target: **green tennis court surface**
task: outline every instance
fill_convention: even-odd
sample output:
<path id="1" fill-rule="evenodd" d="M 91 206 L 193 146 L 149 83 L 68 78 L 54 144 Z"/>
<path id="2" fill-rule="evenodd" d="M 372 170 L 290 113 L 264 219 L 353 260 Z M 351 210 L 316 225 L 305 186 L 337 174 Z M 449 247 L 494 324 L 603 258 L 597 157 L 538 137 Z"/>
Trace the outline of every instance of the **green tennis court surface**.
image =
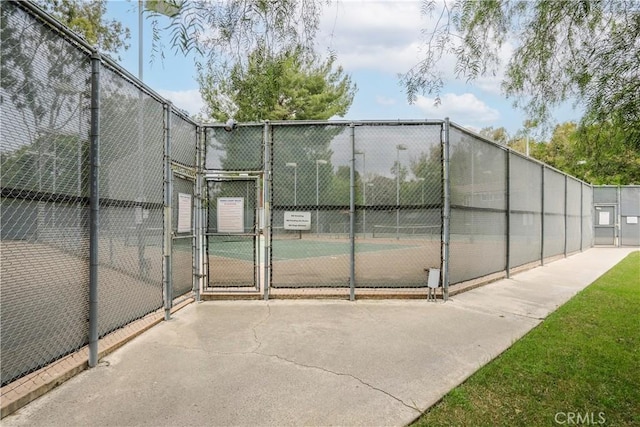
<path id="1" fill-rule="evenodd" d="M 303 259 L 330 256 L 337 256 L 349 254 L 349 241 L 334 242 L 330 242 L 307 240 L 302 239 L 300 240 L 277 240 L 272 242 L 272 257 L 274 261 L 279 261 Z M 209 255 L 249 261 L 253 260 L 253 253 L 254 247 L 252 241 L 241 241 L 221 242 L 209 242 Z M 382 243 L 378 244 L 374 243 L 356 243 L 356 253 L 387 251 L 402 249 L 413 248 L 420 245 L 406 245 Z"/>

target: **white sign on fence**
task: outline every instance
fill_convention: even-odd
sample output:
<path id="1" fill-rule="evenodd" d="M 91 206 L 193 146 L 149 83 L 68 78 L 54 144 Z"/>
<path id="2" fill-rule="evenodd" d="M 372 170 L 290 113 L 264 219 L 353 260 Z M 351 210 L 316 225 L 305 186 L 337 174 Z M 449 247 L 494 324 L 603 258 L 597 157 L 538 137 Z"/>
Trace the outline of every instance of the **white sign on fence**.
<path id="1" fill-rule="evenodd" d="M 244 232 L 244 198 L 240 197 L 221 197 L 217 199 L 217 218 L 218 232 L 239 233 Z"/>
<path id="2" fill-rule="evenodd" d="M 289 230 L 311 230 L 311 212 L 300 212 L 284 211 L 284 229 Z"/>
<path id="3" fill-rule="evenodd" d="M 191 195 L 184 193 L 178 193 L 178 215 L 177 232 L 182 233 L 191 232 Z"/>

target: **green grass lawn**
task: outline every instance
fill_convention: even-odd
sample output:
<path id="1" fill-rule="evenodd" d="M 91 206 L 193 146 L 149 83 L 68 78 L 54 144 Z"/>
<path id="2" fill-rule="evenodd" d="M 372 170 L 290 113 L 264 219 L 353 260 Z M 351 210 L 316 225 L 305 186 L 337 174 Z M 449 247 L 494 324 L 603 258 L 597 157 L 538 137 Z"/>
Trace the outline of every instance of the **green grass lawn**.
<path id="1" fill-rule="evenodd" d="M 551 315 L 546 320 L 497 358 L 474 374 L 465 382 L 453 390 L 413 425 L 418 426 L 532 426 L 577 425 L 640 426 L 640 252 L 634 252 Z"/>

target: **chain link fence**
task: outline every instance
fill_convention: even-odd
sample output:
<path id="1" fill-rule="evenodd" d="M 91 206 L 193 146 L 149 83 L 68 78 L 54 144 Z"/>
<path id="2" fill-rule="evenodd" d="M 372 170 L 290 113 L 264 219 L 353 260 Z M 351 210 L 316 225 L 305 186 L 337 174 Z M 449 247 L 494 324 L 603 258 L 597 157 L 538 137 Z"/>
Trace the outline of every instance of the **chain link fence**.
<path id="1" fill-rule="evenodd" d="M 450 283 L 456 283 L 505 270 L 507 250 L 507 157 L 508 151 L 504 148 L 486 142 L 474 136 L 463 129 L 452 126 L 450 132 L 449 164 L 450 168 L 451 229 L 450 238 Z"/>
<path id="2" fill-rule="evenodd" d="M 0 179 L 2 185 L 0 257 L 1 374 L 3 386 L 89 344 L 90 358 L 97 353 L 97 339 L 159 308 L 169 312 L 174 296 L 211 292 L 248 293 L 268 298 L 270 289 L 317 288 L 350 288 L 350 297 L 366 288 L 427 288 L 427 269 L 440 269 L 444 298 L 450 285 L 512 271 L 600 244 L 638 245 L 639 187 L 595 188 L 485 139 L 445 120 L 393 122 L 307 122 L 243 123 L 232 129 L 221 125 L 198 125 L 120 67 L 27 2 L 2 2 L 2 33 Z"/>
<path id="3" fill-rule="evenodd" d="M 596 245 L 617 246 L 640 246 L 640 186 L 595 186 L 593 190 L 593 207 L 594 239 Z"/>
<path id="4" fill-rule="evenodd" d="M 591 219 L 592 187 L 548 166 L 484 139 L 456 125 L 451 125 L 449 160 L 450 168 L 451 229 L 449 247 L 449 284 L 453 285 L 497 273 L 509 274 L 511 270 L 523 266 L 541 263 L 559 256 L 564 256 L 591 247 L 593 243 L 592 223 Z"/>
<path id="5" fill-rule="evenodd" d="M 310 124 L 302 125 L 283 125 L 275 124 L 272 128 L 272 145 L 271 168 L 272 172 L 271 215 L 271 272 L 270 283 L 272 287 L 296 287 L 349 286 L 350 274 L 349 264 L 351 154 L 351 128 L 347 125 Z"/>
<path id="6" fill-rule="evenodd" d="M 442 203 L 442 166 L 441 145 L 442 123 L 413 123 L 382 124 L 365 124 L 354 128 L 356 185 L 355 190 L 356 215 L 355 228 L 355 283 L 357 287 L 426 287 L 426 268 L 441 268 Z"/>
<path id="7" fill-rule="evenodd" d="M 3 386 L 22 375 L 83 346 L 88 338 L 88 285 L 89 279 L 88 244 L 88 162 L 89 117 L 87 113 L 91 66 L 89 57 L 49 28 L 35 21 L 31 15 L 14 3 L 4 2 L 0 8 L 2 27 L 2 51 L 0 120 L 1 124 L 0 181 L 2 189 L 0 258 L 1 280 L 0 298 L 1 372 Z"/>
<path id="8" fill-rule="evenodd" d="M 106 57 L 100 57 L 88 44 L 29 3 L 5 1 L 0 9 L 2 54 L 0 96 L 0 182 L 2 187 L 0 257 L 1 380 L 3 386 L 89 344 L 90 358 L 97 355 L 97 339 L 160 308 L 171 308 L 171 296 L 192 292 L 193 282 L 195 234 L 191 216 L 193 201 L 180 205 L 180 195 L 195 196 L 197 125 L 171 108 L 168 103 Z M 186 230 L 166 226 L 186 212 Z M 166 170 L 177 170 L 175 176 Z"/>
<path id="9" fill-rule="evenodd" d="M 207 273 L 205 288 L 231 291 L 248 290 L 258 291 L 259 262 L 264 261 L 261 257 L 261 246 L 258 237 L 264 222 L 261 209 L 262 201 L 261 185 L 264 167 L 264 124 L 242 124 L 234 130 L 226 129 L 222 126 L 208 127 L 205 131 L 205 158 L 206 194 L 204 210 L 205 220 L 205 261 Z"/>
<path id="10" fill-rule="evenodd" d="M 103 335 L 129 322 L 161 307 L 163 300 L 162 288 L 163 268 L 162 260 L 163 238 L 163 156 L 164 114 L 163 105 L 139 88 L 135 84 L 124 79 L 118 71 L 104 64 L 100 72 L 100 183 L 100 216 L 98 260 L 101 267 L 98 285 L 99 335 Z"/>
<path id="11" fill-rule="evenodd" d="M 426 287 L 425 267 L 440 267 L 441 201 L 441 123 L 409 122 L 381 123 L 296 123 L 276 123 L 272 124 L 271 261 L 270 287 L 277 288 L 318 287 Z"/>

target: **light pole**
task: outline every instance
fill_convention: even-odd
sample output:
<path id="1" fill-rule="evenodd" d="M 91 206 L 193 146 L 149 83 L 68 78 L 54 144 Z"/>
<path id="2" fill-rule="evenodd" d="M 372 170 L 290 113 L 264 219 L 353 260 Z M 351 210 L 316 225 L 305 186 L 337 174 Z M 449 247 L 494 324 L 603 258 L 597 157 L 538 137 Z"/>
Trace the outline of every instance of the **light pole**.
<path id="1" fill-rule="evenodd" d="M 400 151 L 404 151 L 408 148 L 403 144 L 397 144 L 396 147 L 397 156 L 396 167 L 396 227 L 396 238 L 399 239 L 399 225 L 400 219 L 399 221 L 400 203 L 400 177 L 401 167 L 399 159 Z"/>
<path id="2" fill-rule="evenodd" d="M 326 160 L 321 159 L 317 159 L 316 162 L 316 231 L 319 238 L 319 166 L 320 164 L 325 165 L 328 163 Z"/>
<path id="3" fill-rule="evenodd" d="M 421 182 L 421 203 L 424 207 L 425 200 L 425 196 L 424 192 L 425 186 L 425 178 L 421 177 L 417 177 L 416 180 L 419 182 Z"/>
<path id="4" fill-rule="evenodd" d="M 358 150 L 353 153 L 357 155 L 362 155 L 363 159 L 363 171 L 362 176 L 363 196 L 363 203 L 364 207 L 363 212 L 363 237 L 367 238 L 366 237 L 366 152 Z"/>
<path id="5" fill-rule="evenodd" d="M 81 202 L 80 202 L 82 194 L 82 125 L 82 99 L 83 95 L 82 92 L 78 92 L 78 112 L 79 120 L 78 131 L 77 154 L 77 163 L 76 167 L 77 179 L 77 190 L 78 200 L 76 212 L 76 226 L 78 229 L 78 235 L 80 235 L 81 212 L 82 208 Z"/>
<path id="6" fill-rule="evenodd" d="M 289 162 L 285 164 L 286 167 L 290 167 L 294 168 L 294 206 L 297 206 L 297 163 L 293 162 Z"/>

